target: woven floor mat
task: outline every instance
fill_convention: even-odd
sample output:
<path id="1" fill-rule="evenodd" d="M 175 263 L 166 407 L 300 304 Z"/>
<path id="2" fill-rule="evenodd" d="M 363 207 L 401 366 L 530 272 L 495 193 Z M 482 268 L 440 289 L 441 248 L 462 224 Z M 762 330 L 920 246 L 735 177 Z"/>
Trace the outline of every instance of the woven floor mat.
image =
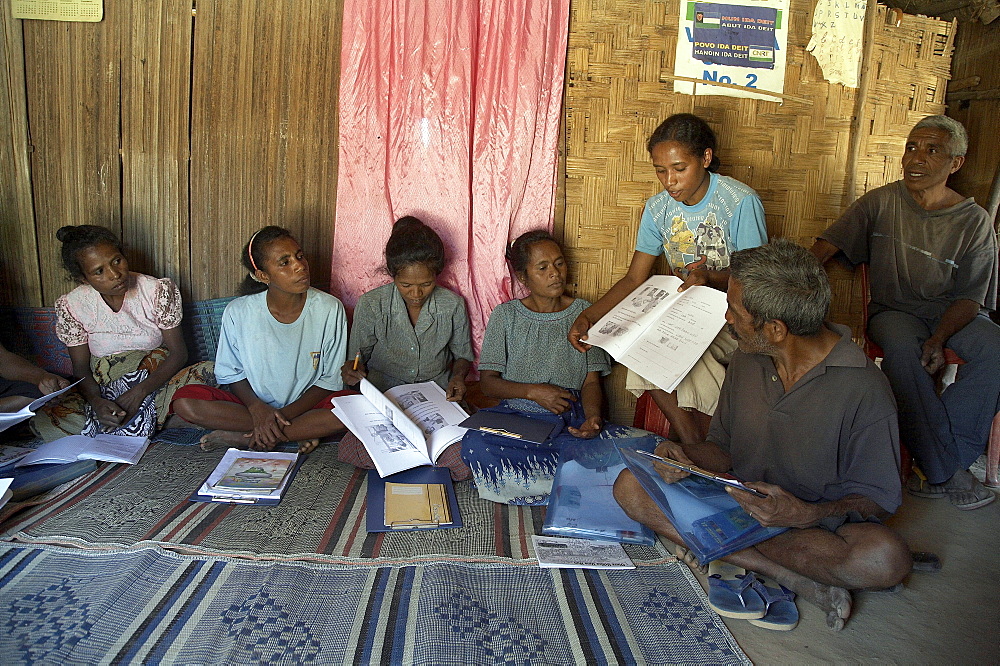
<path id="1" fill-rule="evenodd" d="M 723 623 L 708 607 L 705 596 L 687 568 L 677 563 L 628 571 L 556 570 L 494 564 L 442 563 L 377 567 L 184 556 L 151 545 L 122 551 L 95 552 L 51 546 L 0 545 L 0 581 L 5 597 L 0 606 L 0 651 L 6 663 L 298 664 L 303 663 L 457 664 L 671 663 L 676 664 L 750 664 Z"/>
<path id="2" fill-rule="evenodd" d="M 366 472 L 336 461 L 336 445 L 323 445 L 307 457 L 279 505 L 269 507 L 192 502 L 187 499 L 221 460 L 222 452 L 205 452 L 195 447 L 152 444 L 138 465 L 105 465 L 45 501 L 15 513 L 3 523 L 1 538 L 22 543 L 67 545 L 88 549 L 128 548 L 149 542 L 182 552 L 268 559 L 302 559 L 316 561 L 401 561 L 521 561 L 534 559 L 530 535 L 540 534 L 545 508 L 507 506 L 481 500 L 470 482 L 456 483 L 463 528 L 371 534 L 365 531 Z M 639 566 L 664 563 L 674 559 L 660 543 L 653 546 L 627 546 L 630 555 Z"/>

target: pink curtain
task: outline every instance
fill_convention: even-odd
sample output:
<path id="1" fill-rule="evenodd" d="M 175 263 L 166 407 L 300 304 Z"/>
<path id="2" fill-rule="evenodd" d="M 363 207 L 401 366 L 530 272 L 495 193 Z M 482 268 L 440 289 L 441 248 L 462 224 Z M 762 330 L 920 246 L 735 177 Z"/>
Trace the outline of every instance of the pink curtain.
<path id="1" fill-rule="evenodd" d="M 343 32 L 337 214 L 332 263 L 332 289 L 351 309 L 361 293 L 389 281 L 378 269 L 384 264 L 383 250 L 394 219 L 413 214 L 437 230 L 448 250 L 448 264 L 439 282 L 466 297 L 477 355 L 489 314 L 497 304 L 514 297 L 514 284 L 504 260 L 505 245 L 526 230 L 552 227 L 559 130 L 570 0 L 345 0 Z"/>

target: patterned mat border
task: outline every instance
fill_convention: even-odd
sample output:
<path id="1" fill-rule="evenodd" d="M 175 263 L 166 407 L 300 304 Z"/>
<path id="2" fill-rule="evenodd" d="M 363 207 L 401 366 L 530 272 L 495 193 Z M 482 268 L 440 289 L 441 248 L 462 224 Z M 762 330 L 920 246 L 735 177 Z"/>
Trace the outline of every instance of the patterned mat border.
<path id="1" fill-rule="evenodd" d="M 70 648 L 69 659 L 84 657 L 87 650 L 76 644 L 91 631 L 74 636 L 67 620 L 81 620 L 70 607 L 63 618 L 62 596 L 72 595 L 74 568 L 70 567 L 62 584 L 49 585 L 35 592 L 17 587 L 19 577 L 28 573 L 40 552 L 93 560 L 75 569 L 93 578 L 95 559 L 131 555 L 131 567 L 148 552 L 157 571 L 176 565 L 175 573 L 159 582 L 152 568 L 137 581 L 144 593 L 112 613 L 114 627 L 129 619 L 128 626 L 109 633 L 108 618 L 91 628 L 105 660 L 114 653 L 125 662 L 153 658 L 164 663 L 190 663 L 190 651 L 201 645 L 207 659 L 218 637 L 226 642 L 221 657 L 238 658 L 248 647 L 236 643 L 245 638 L 255 650 L 262 645 L 270 651 L 275 636 L 281 637 L 278 647 L 289 657 L 287 641 L 296 638 L 275 626 L 273 612 L 280 612 L 279 621 L 292 622 L 297 631 L 310 627 L 306 604 L 289 617 L 279 606 L 288 603 L 287 590 L 256 586 L 236 592 L 193 582 L 180 587 L 183 578 L 214 576 L 233 564 L 237 578 L 275 582 L 289 576 L 335 576 L 334 580 L 356 581 L 344 591 L 349 600 L 330 601 L 327 617 L 340 617 L 344 622 L 317 627 L 297 649 L 329 645 L 330 633 L 346 651 L 344 663 L 473 663 L 439 659 L 448 653 L 449 643 L 473 641 L 472 650 L 507 651 L 525 648 L 521 638 L 535 642 L 535 658 L 516 663 L 556 663 L 551 660 L 581 663 L 706 663 L 751 664 L 721 619 L 709 610 L 706 596 L 687 566 L 677 563 L 652 578 L 630 582 L 628 571 L 535 570 L 531 578 L 553 595 L 555 605 L 533 611 L 526 605 L 521 621 L 505 614 L 512 604 L 468 585 L 490 571 L 503 581 L 525 580 L 514 573 L 519 567 L 493 563 L 435 563 L 428 565 L 387 565 L 377 569 L 325 563 L 249 561 L 225 556 L 189 556 L 146 545 L 122 549 L 87 551 L 47 545 L 0 544 L 0 580 L 9 585 L 7 600 L 0 603 L 0 610 L 18 625 L 0 641 L 9 657 L 15 656 L 12 645 L 33 650 L 58 639 L 60 649 Z M 191 619 L 196 606 L 200 615 L 211 603 L 218 613 L 218 594 L 228 617 L 235 617 L 243 635 L 219 633 L 223 629 Z M 429 604 L 433 605 L 438 625 L 443 616 L 455 619 L 446 633 L 462 632 L 438 643 L 418 640 Z M 247 626 L 265 629 L 265 640 L 247 635 Z M 511 644 L 506 644 L 512 620 L 520 633 Z M 476 659 L 474 663 L 508 663 L 504 658 Z M 565 631 L 565 639 L 545 648 L 547 641 Z M 35 621 L 23 616 L 27 608 L 35 608 Z M 91 617 L 96 623 L 111 608 Z M 163 593 L 175 601 L 155 601 Z M 454 591 L 448 580 L 466 582 L 455 586 Z M 420 588 L 419 599 L 409 592 Z M 128 566 L 120 574 L 131 577 Z M 635 602 L 644 600 L 641 613 Z M 664 662 L 668 649 L 672 658 Z"/>

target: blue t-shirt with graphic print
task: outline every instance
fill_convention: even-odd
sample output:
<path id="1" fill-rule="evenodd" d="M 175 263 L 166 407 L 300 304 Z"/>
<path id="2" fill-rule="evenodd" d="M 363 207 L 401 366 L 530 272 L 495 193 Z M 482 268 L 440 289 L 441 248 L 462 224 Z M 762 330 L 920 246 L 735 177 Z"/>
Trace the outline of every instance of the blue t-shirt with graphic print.
<path id="1" fill-rule="evenodd" d="M 724 269 L 729 268 L 731 252 L 763 245 L 768 241 L 763 206 L 755 191 L 746 185 L 730 177 L 710 173 L 710 185 L 703 199 L 695 205 L 689 206 L 675 200 L 665 191 L 648 199 L 641 219 L 635 250 L 656 256 L 666 251 L 668 261 L 673 271 L 682 277 L 695 268 Z"/>

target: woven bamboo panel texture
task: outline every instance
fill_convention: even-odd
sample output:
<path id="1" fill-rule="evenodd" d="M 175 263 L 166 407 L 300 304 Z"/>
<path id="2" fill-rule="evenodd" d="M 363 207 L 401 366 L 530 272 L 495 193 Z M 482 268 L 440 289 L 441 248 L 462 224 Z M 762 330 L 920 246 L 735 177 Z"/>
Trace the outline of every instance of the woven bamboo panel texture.
<path id="1" fill-rule="evenodd" d="M 626 272 L 633 252 L 636 232 L 645 200 L 659 190 L 645 147 L 645 140 L 659 122 L 673 113 L 692 112 L 706 119 L 717 133 L 722 171 L 755 188 L 763 201 L 770 236 L 791 237 L 806 246 L 841 214 L 844 203 L 852 120 L 856 104 L 855 90 L 826 83 L 814 58 L 804 51 L 810 35 L 812 3 L 807 0 L 791 0 L 784 97 L 769 101 L 673 93 L 672 82 L 679 3 L 675 0 L 578 0 L 571 8 L 566 100 L 566 206 L 562 231 L 577 295 L 594 301 Z M 943 92 L 950 55 L 948 46 L 918 31 L 910 25 L 881 34 L 885 60 L 895 47 L 900 63 L 912 64 L 913 70 L 929 68 L 941 82 L 933 90 Z M 836 269 L 831 272 L 834 294 L 831 319 L 859 327 L 862 295 L 851 274 Z M 612 420 L 630 422 L 635 400 L 623 390 L 624 374 L 619 368 L 607 384 Z M 881 111 L 881 105 L 915 105 L 883 91 L 902 89 L 888 84 L 870 106 L 872 117 Z M 883 156 L 890 150 L 875 140 L 864 142 L 864 150 Z M 905 84 L 913 96 L 929 94 L 926 88 Z M 876 123 L 861 123 L 864 132 Z"/>
<path id="2" fill-rule="evenodd" d="M 337 163 L 337 92 L 339 83 L 341 4 L 323 0 L 287 0 L 276 2 L 199 2 L 194 39 L 195 59 L 192 98 L 191 249 L 194 297 L 200 299 L 231 295 L 245 273 L 240 264 L 240 252 L 252 233 L 264 225 L 275 224 L 289 228 L 301 243 L 311 264 L 313 284 L 328 286 L 334 217 Z"/>
<path id="3" fill-rule="evenodd" d="M 20 22 L 11 19 L 8 2 L 0 2 L 0 249 L 0 304 L 42 305 L 30 177 L 24 69 L 23 39 Z"/>
<path id="4" fill-rule="evenodd" d="M 955 27 L 952 23 L 932 18 L 904 15 L 898 26 L 894 25 L 898 14 L 883 6 L 878 7 L 873 56 L 866 66 L 877 73 L 864 101 L 861 148 L 857 162 L 857 182 L 854 198 L 870 190 L 901 178 L 901 156 L 910 129 L 924 116 L 944 113 L 947 82 L 950 78 L 951 58 L 954 48 Z"/>

